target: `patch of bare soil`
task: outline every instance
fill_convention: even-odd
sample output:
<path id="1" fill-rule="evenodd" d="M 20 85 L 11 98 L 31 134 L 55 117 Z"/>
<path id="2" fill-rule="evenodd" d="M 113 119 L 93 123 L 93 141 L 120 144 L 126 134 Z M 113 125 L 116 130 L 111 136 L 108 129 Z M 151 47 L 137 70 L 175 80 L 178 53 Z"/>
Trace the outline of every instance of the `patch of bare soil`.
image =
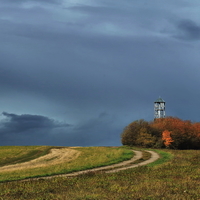
<path id="1" fill-rule="evenodd" d="M 60 149 L 51 149 L 50 153 L 46 155 L 42 156 L 38 158 L 27 162 L 10 165 L 0 167 L 0 172 L 7 171 L 11 171 L 27 169 L 33 168 L 44 167 L 48 165 L 53 165 L 71 161 L 75 159 L 79 156 L 81 152 L 77 150 L 70 148 L 62 148 Z"/>

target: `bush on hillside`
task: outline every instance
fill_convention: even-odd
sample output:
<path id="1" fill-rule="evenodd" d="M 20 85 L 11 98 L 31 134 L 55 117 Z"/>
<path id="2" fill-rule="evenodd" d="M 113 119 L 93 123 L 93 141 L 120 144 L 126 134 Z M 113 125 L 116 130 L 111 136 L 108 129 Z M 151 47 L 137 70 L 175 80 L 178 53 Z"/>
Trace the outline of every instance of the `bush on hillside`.
<path id="1" fill-rule="evenodd" d="M 166 117 L 168 118 L 156 119 L 152 122 L 148 122 L 144 120 L 137 120 L 128 125 L 124 130 L 121 136 L 121 141 L 123 145 L 135 146 L 146 147 L 151 147 L 162 148 L 162 147 L 178 149 L 200 149 L 200 123 L 193 123 L 188 120 L 182 120 L 178 118 L 172 117 Z"/>

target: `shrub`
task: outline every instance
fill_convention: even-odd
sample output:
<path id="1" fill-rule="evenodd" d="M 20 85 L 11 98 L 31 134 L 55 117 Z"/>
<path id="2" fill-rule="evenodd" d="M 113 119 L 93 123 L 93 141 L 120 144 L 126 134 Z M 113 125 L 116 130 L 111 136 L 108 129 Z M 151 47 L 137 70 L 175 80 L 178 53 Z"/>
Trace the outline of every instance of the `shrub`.
<path id="1" fill-rule="evenodd" d="M 152 122 L 148 122 L 142 119 L 141 120 L 137 120 L 128 125 L 124 130 L 121 136 L 121 141 L 123 145 L 135 146 L 152 147 L 163 147 L 179 149 L 200 149 L 200 123 L 193 123 L 188 120 L 182 120 L 178 118 L 172 117 L 168 117 L 166 118 L 156 119 Z"/>

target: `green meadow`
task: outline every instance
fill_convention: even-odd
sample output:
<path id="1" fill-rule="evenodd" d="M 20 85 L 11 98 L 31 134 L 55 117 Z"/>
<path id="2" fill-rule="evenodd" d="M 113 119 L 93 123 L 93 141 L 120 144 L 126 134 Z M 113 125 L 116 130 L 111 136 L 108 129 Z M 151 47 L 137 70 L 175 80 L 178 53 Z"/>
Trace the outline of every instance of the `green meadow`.
<path id="1" fill-rule="evenodd" d="M 47 163 L 44 167 L 28 168 L 19 169 L 14 171 L 4 171 L 0 169 L 0 182 L 6 181 L 26 179 L 27 178 L 36 177 L 49 176 L 59 174 L 64 174 L 77 171 L 95 168 L 95 167 L 99 167 L 108 165 L 120 162 L 129 159 L 133 156 L 133 152 L 127 149 L 123 148 L 98 147 L 97 147 L 77 147 L 72 149 L 77 151 L 81 153 L 76 159 L 69 161 L 71 162 L 64 161 L 61 163 L 55 164 L 57 163 L 51 165 Z M 0 149 L 1 155 L 0 159 L 1 159 L 0 165 L 3 166 L 7 164 L 13 164 L 20 163 L 31 160 L 31 159 L 36 158 L 49 153 L 51 149 L 60 148 L 63 148 L 61 147 L 35 146 L 27 147 L 23 147 L 17 146 L 19 147 L 1 147 Z M 51 159 L 57 159 L 56 158 Z"/>
<path id="2" fill-rule="evenodd" d="M 7 200 L 22 200 L 26 199 L 33 200 L 124 200 L 128 199 L 132 200 L 166 200 L 170 199 L 175 200 L 196 200 L 200 199 L 200 151 L 196 150 L 169 150 L 155 150 L 160 154 L 161 158 L 155 162 L 146 166 L 137 167 L 132 169 L 129 169 L 115 173 L 108 174 L 104 173 L 90 173 L 73 177 L 56 177 L 48 179 L 40 178 L 38 180 L 18 181 L 4 182 L 0 183 L 0 199 Z M 84 152 L 81 155 L 93 153 L 94 149 L 99 152 L 103 152 L 102 148 L 109 154 L 103 157 L 113 157 L 112 151 L 121 151 L 126 150 L 119 157 L 104 163 L 114 163 L 116 159 L 117 163 L 125 154 L 126 160 L 131 155 L 130 151 L 124 148 L 94 147 L 88 147 L 84 148 L 79 148 Z M 93 155 L 93 161 L 86 167 L 92 167 L 94 161 Z M 144 153 L 144 159 L 148 159 L 148 155 Z M 100 153 L 98 157 L 102 157 Z M 95 165 L 101 165 L 99 163 Z"/>

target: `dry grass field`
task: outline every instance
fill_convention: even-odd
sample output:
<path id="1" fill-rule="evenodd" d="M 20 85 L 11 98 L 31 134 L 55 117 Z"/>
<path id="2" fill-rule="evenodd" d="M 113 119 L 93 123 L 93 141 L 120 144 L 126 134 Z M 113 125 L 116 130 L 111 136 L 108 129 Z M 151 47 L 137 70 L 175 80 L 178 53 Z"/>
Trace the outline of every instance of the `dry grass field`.
<path id="1" fill-rule="evenodd" d="M 123 200 L 200 200 L 200 151 L 196 150 L 155 150 L 160 154 L 161 158 L 148 166 L 143 166 L 114 173 L 109 174 L 103 173 L 90 173 L 74 177 L 58 177 L 47 179 L 40 178 L 36 180 L 5 182 L 0 183 L 0 199 L 7 200 L 45 200 Z M 109 151 L 113 148 L 96 147 L 95 149 L 88 147 L 86 148 L 75 148 L 75 150 L 81 151 L 81 155 L 88 154 L 96 151 L 97 156 L 99 152 L 103 153 L 102 148 L 108 153 L 106 157 L 112 157 L 114 153 Z M 86 155 L 85 162 L 92 164 L 92 160 L 94 161 L 94 156 L 89 160 Z M 79 156 L 76 160 L 71 161 L 72 163 L 81 158 L 83 156 Z M 121 150 L 125 148 L 118 148 L 114 150 Z M 146 158 L 149 156 L 144 154 Z"/>
<path id="2" fill-rule="evenodd" d="M 35 177 L 49 176 L 59 174 L 63 174 L 82 170 L 91 169 L 95 167 L 105 166 L 129 159 L 133 156 L 133 152 L 129 150 L 122 148 L 96 147 L 53 147 L 41 146 L 21 147 L 4 147 L 0 148 L 1 156 L 2 160 L 0 170 L 0 182 L 4 181 L 17 180 Z"/>
<path id="3" fill-rule="evenodd" d="M 48 165 L 56 165 L 65 162 L 69 162 L 77 158 L 81 153 L 80 151 L 74 149 L 68 148 L 63 148 L 59 149 L 51 149 L 49 153 L 45 155 L 34 159 L 26 162 L 8 165 L 6 165 L 2 167 L 0 167 L 0 172 L 9 172 L 19 170 L 23 170 L 35 168 L 40 168 L 45 167 Z"/>

